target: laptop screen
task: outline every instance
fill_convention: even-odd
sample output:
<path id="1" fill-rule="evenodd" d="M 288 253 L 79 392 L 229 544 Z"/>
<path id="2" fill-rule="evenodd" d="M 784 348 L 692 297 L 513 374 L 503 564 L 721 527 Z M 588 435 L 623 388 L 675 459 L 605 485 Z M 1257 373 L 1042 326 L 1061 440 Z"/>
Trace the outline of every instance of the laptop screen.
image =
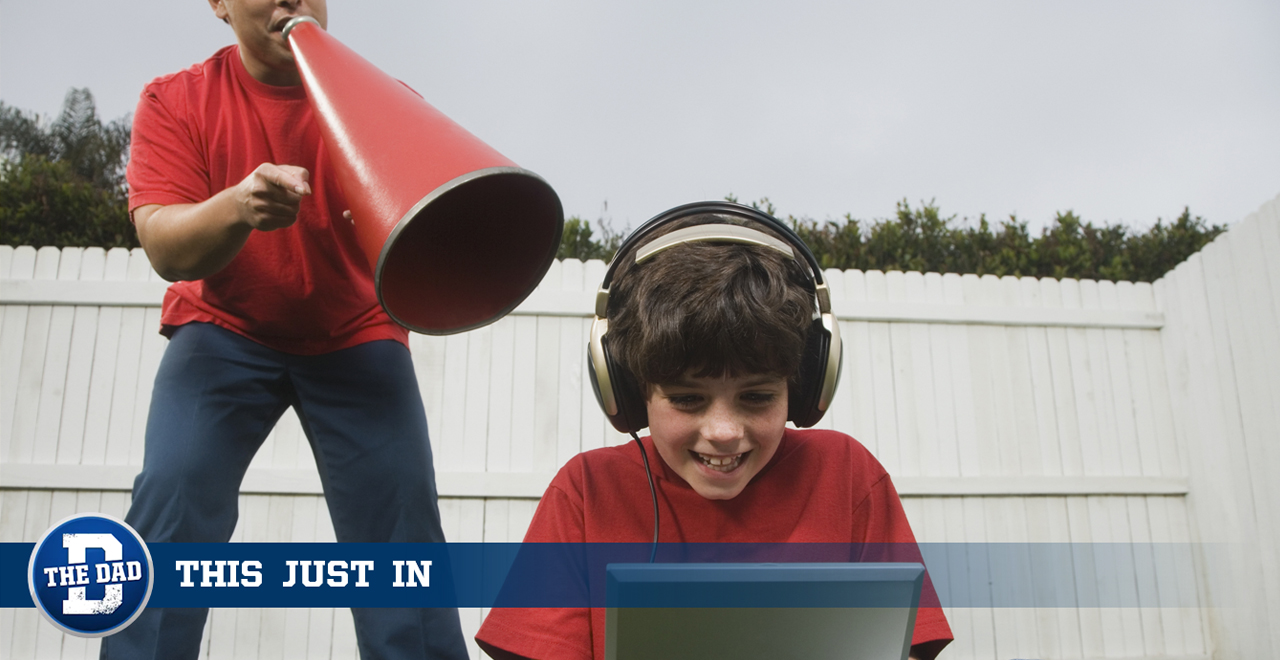
<path id="1" fill-rule="evenodd" d="M 790 658 L 858 660 L 906 660 L 923 582 L 924 568 L 921 564 L 879 563 L 815 564 L 610 564 L 606 570 L 606 660 L 696 659 L 731 658 L 746 660 Z"/>

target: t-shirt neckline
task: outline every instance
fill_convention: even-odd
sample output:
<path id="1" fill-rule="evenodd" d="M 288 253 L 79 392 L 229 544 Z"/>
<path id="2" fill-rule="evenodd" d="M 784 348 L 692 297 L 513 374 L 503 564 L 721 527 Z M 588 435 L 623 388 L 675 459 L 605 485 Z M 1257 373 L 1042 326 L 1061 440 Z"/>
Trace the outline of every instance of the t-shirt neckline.
<path id="1" fill-rule="evenodd" d="M 238 45 L 231 45 L 228 54 L 231 67 L 241 85 L 252 94 L 256 96 L 280 100 L 306 100 L 306 93 L 304 85 L 290 86 L 281 86 L 269 85 L 254 78 L 247 70 L 241 58 Z"/>

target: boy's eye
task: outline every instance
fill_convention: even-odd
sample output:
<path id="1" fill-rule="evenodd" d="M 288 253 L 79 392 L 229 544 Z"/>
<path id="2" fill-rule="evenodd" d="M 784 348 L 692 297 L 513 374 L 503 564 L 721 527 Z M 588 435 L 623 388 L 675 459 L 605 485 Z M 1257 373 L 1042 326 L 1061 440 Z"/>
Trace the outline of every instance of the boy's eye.
<path id="1" fill-rule="evenodd" d="M 777 395 L 772 392 L 749 392 L 742 395 L 743 400 L 747 403 L 761 405 L 771 403 L 776 399 Z"/>
<path id="2" fill-rule="evenodd" d="M 688 408 L 698 406 L 702 401 L 702 396 L 694 394 L 679 394 L 675 395 L 671 395 L 667 397 L 671 405 L 680 408 Z"/>

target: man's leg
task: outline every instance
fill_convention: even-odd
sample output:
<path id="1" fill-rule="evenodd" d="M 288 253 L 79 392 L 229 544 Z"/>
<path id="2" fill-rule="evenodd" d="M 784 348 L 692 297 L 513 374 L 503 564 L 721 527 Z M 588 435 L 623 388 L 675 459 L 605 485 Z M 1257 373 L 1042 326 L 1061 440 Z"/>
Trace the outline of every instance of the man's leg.
<path id="1" fill-rule="evenodd" d="M 157 373 L 146 431 L 144 465 L 134 484 L 133 501 L 125 520 L 148 542 L 225 542 L 230 538 L 238 518 L 238 491 L 250 461 L 288 404 L 288 385 L 278 353 L 211 324 L 193 323 L 178 328 L 166 350 Z M 103 639 L 101 657 L 117 659 L 181 659 L 197 657 L 208 609 L 149 608 L 124 631 Z"/>
<path id="2" fill-rule="evenodd" d="M 301 357 L 291 360 L 290 376 L 298 397 L 298 414 L 314 449 L 337 539 L 341 542 L 443 542 L 426 418 L 408 350 L 396 341 L 377 341 L 321 356 Z M 456 608 L 353 608 L 360 651 L 364 660 L 443 658 L 467 658 Z"/>

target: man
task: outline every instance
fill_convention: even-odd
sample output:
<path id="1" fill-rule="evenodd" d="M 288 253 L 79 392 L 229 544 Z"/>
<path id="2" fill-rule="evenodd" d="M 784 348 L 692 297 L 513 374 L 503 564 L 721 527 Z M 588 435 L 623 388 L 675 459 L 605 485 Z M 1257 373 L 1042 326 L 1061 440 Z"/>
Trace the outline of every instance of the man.
<path id="1" fill-rule="evenodd" d="M 292 17 L 309 16 L 326 25 L 325 0 L 208 0 L 217 17 L 233 27 L 237 42 L 185 71 L 156 79 L 145 88 L 135 115 L 129 168 L 130 208 L 141 241 L 156 271 L 173 283 L 164 300 L 161 332 L 171 339 L 159 369 L 148 420 L 144 466 L 134 485 L 134 500 L 126 519 L 148 542 L 226 542 L 236 526 L 238 489 L 251 459 L 284 410 L 292 405 L 312 446 L 339 542 L 443 542 L 425 415 L 407 347 L 407 331 L 392 322 L 376 301 L 370 268 L 343 213 L 348 206 L 339 189 L 282 28 Z M 363 658 L 465 658 L 466 652 L 455 609 L 354 609 L 358 644 Z M 120 634 L 103 639 L 103 658 L 195 658 L 198 653 L 207 609 L 151 609 Z"/>

